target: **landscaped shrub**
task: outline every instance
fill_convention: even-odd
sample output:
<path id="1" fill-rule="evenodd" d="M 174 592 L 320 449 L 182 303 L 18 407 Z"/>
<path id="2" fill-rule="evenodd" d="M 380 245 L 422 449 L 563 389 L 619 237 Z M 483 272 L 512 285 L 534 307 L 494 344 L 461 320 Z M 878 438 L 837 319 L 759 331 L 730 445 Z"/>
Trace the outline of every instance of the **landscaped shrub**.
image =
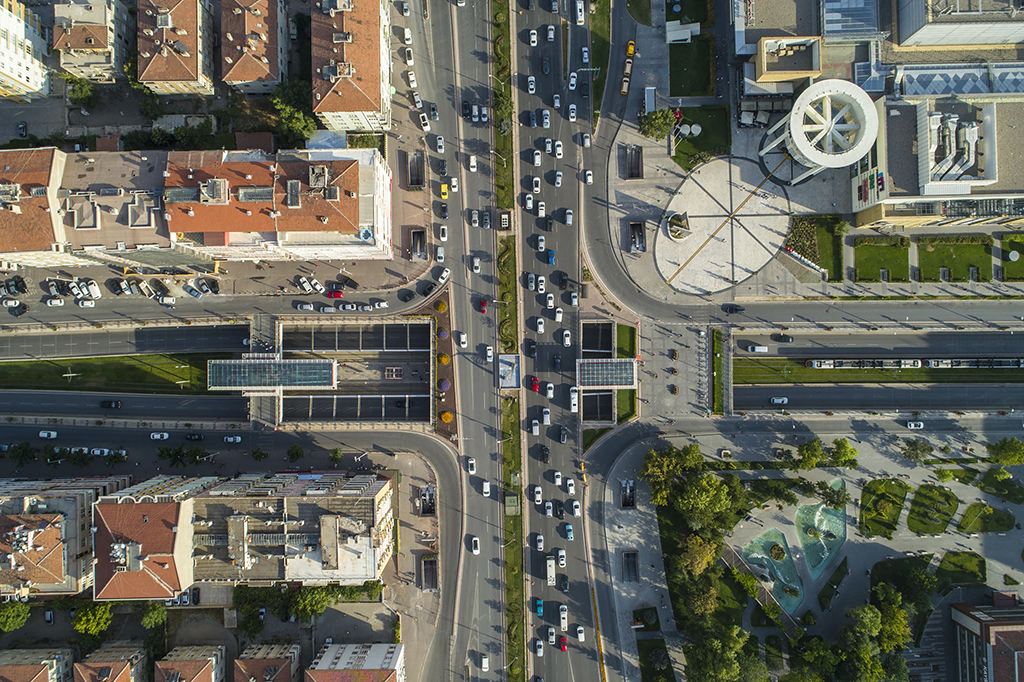
<path id="1" fill-rule="evenodd" d="M 440 414 L 440 418 L 443 423 L 447 424 L 452 422 L 453 418 L 452 412 L 445 411 Z"/>
<path id="2" fill-rule="evenodd" d="M 435 308 L 438 313 L 442 313 L 446 312 L 448 308 L 448 304 L 445 301 L 441 300 L 435 304 Z"/>
<path id="3" fill-rule="evenodd" d="M 795 252 L 814 263 L 818 263 L 820 259 L 817 238 L 816 226 L 814 222 L 803 216 L 797 216 L 792 219 L 790 233 L 786 243 Z"/>
<path id="4" fill-rule="evenodd" d="M 774 544 L 770 549 L 770 555 L 773 560 L 778 561 L 782 561 L 785 557 L 785 551 L 783 547 L 779 544 Z"/>
<path id="5" fill-rule="evenodd" d="M 910 242 L 908 237 L 900 236 L 858 236 L 854 238 L 854 246 L 870 245 L 871 246 L 891 246 L 908 247 Z"/>
<path id="6" fill-rule="evenodd" d="M 438 355 L 438 360 L 441 365 L 448 365 L 450 362 L 450 357 L 447 353 L 442 353 Z"/>
<path id="7" fill-rule="evenodd" d="M 992 246 L 993 242 L 992 236 L 988 234 L 954 234 L 950 235 L 926 235 L 918 237 L 918 246 L 931 244 L 940 245 L 979 245 Z"/>

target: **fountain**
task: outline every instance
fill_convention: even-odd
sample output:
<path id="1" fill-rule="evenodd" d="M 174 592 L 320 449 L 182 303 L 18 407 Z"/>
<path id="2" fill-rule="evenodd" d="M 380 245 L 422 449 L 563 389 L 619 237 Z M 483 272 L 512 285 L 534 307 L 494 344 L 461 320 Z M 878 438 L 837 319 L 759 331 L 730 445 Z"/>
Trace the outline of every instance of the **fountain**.
<path id="1" fill-rule="evenodd" d="M 796 511 L 795 520 L 798 536 L 811 577 L 815 580 L 819 578 L 838 553 L 847 536 L 845 507 L 836 511 L 823 503 L 812 505 L 801 505 Z M 834 479 L 830 485 L 834 488 L 846 487 L 842 479 Z"/>
<path id="2" fill-rule="evenodd" d="M 779 529 L 769 529 L 759 535 L 743 547 L 741 554 L 748 565 L 765 569 L 769 578 L 773 582 L 771 592 L 782 608 L 788 613 L 793 614 L 802 602 L 804 597 L 802 585 L 784 534 Z"/>

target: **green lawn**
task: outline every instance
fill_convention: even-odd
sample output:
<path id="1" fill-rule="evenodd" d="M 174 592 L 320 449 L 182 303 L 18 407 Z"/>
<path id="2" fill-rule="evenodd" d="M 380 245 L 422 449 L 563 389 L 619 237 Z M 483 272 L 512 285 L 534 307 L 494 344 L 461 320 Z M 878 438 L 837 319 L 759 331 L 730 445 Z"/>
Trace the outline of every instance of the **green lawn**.
<path id="1" fill-rule="evenodd" d="M 617 423 L 621 424 L 636 415 L 636 407 L 637 401 L 635 389 L 623 389 L 617 391 L 616 401 L 617 409 Z"/>
<path id="2" fill-rule="evenodd" d="M 635 326 L 622 324 L 616 324 L 617 346 L 617 358 L 634 358 L 636 355 L 636 338 L 637 330 Z"/>
<path id="3" fill-rule="evenodd" d="M 908 530 L 920 534 L 938 534 L 943 532 L 957 510 L 959 501 L 956 495 L 946 489 L 935 485 L 926 484 L 919 487 L 915 494 L 908 514 L 907 523 Z"/>
<path id="4" fill-rule="evenodd" d="M 843 243 L 844 235 L 836 233 L 836 228 L 839 222 L 831 221 L 818 221 L 816 225 L 816 234 L 820 258 L 818 265 L 828 270 L 828 279 L 832 282 L 843 282 Z M 817 216 L 825 218 L 837 218 L 840 216 Z"/>
<path id="5" fill-rule="evenodd" d="M 781 670 L 784 662 L 782 648 L 782 641 L 779 636 L 774 634 L 765 636 L 765 643 L 766 663 L 770 671 L 776 671 Z"/>
<path id="6" fill-rule="evenodd" d="M 714 18 L 709 15 L 710 9 L 710 4 L 708 0 L 682 0 L 678 3 L 672 2 L 666 2 L 666 19 L 669 21 L 679 20 L 683 23 L 701 23 L 702 30 L 711 28 L 712 22 L 708 20 Z M 680 12 L 673 12 L 674 4 L 680 4 Z"/>
<path id="7" fill-rule="evenodd" d="M 1015 519 L 1013 514 L 1005 510 L 995 509 L 985 503 L 977 502 L 970 505 L 965 511 L 961 518 L 958 528 L 959 532 L 968 533 L 999 532 L 1014 529 Z"/>
<path id="8" fill-rule="evenodd" d="M 804 358 L 778 357 L 761 358 L 745 356 L 733 358 L 733 384 L 835 383 L 951 383 L 1024 382 L 1024 369 L 943 369 L 926 367 L 898 369 L 816 369 L 806 367 Z"/>
<path id="9" fill-rule="evenodd" d="M 590 6 L 593 11 L 590 15 L 591 39 L 592 65 L 600 68 L 594 75 L 592 97 L 595 127 L 599 115 L 607 76 L 610 71 L 621 74 L 621 65 L 613 67 L 609 64 L 610 46 L 610 21 L 611 15 L 610 0 L 591 0 Z"/>
<path id="10" fill-rule="evenodd" d="M 667 657 L 667 651 L 664 640 L 660 639 L 641 639 L 637 641 L 641 678 L 642 682 L 675 682 L 674 673 L 670 664 L 664 668 L 658 668 L 651 664 L 651 656 L 658 651 L 664 651 Z"/>
<path id="11" fill-rule="evenodd" d="M 511 236 L 499 240 L 497 255 L 498 281 L 498 337 L 500 342 L 499 352 L 514 353 L 518 346 L 518 326 L 517 310 L 518 272 L 516 265 L 516 259 L 515 238 Z"/>
<path id="12" fill-rule="evenodd" d="M 714 94 L 714 42 L 709 36 L 699 35 L 691 43 L 675 43 L 669 45 L 670 89 L 668 94 L 672 97 L 705 96 Z"/>
<path id="13" fill-rule="evenodd" d="M 713 357 L 712 355 L 714 377 L 713 378 L 713 412 L 716 414 L 724 414 L 724 377 L 722 352 L 723 348 L 722 333 L 718 330 L 714 330 L 713 335 Z"/>
<path id="14" fill-rule="evenodd" d="M 864 487 L 860 507 L 860 531 L 866 536 L 880 535 L 890 539 L 898 525 L 907 493 L 911 489 L 904 482 L 894 479 L 872 480 Z"/>
<path id="15" fill-rule="evenodd" d="M 651 7 L 650 0 L 627 0 L 627 10 L 632 18 L 639 23 L 646 26 L 650 26 L 651 22 Z"/>
<path id="16" fill-rule="evenodd" d="M 611 427 L 604 427 L 606 428 L 586 429 L 583 430 L 582 439 L 582 451 L 585 452 L 595 442 L 606 433 L 611 430 Z"/>
<path id="17" fill-rule="evenodd" d="M 987 470 L 982 480 L 977 487 L 984 492 L 995 495 L 1006 501 L 1016 504 L 1024 503 L 1024 489 L 1011 478 L 1000 482 L 994 475 L 996 468 Z"/>
<path id="18" fill-rule="evenodd" d="M 207 360 L 231 358 L 235 356 L 223 354 L 133 355 L 59 360 L 0 362 L 0 388 L 21 389 L 156 393 L 207 393 Z M 239 353 L 246 349 L 239 347 Z"/>
<path id="19" fill-rule="evenodd" d="M 830 605 L 838 587 L 847 576 L 848 570 L 848 564 L 847 557 L 845 557 L 833 572 L 828 581 L 819 592 L 818 597 L 818 601 L 820 608 L 824 611 Z"/>
<path id="20" fill-rule="evenodd" d="M 1007 281 L 1024 281 L 1024 235 L 1018 234 L 1003 234 L 1000 241 L 1002 253 L 1003 278 Z M 1021 255 L 1016 262 L 1010 261 L 1008 255 L 1011 250 Z"/>
<path id="21" fill-rule="evenodd" d="M 856 278 L 858 282 L 880 282 L 880 269 L 888 269 L 890 282 L 909 282 L 909 248 L 900 246 L 866 244 L 855 247 L 855 264 Z"/>
<path id="22" fill-rule="evenodd" d="M 894 585 L 900 585 L 906 583 L 906 577 L 917 568 L 927 568 L 931 561 L 933 555 L 928 554 L 920 556 L 905 557 L 883 560 L 875 564 L 871 570 L 871 588 L 881 582 L 887 582 Z"/>
<path id="23" fill-rule="evenodd" d="M 952 468 L 950 469 L 940 469 L 935 471 L 947 471 L 952 475 L 953 479 L 963 484 L 969 484 L 977 477 L 978 471 L 970 468 Z"/>
<path id="24" fill-rule="evenodd" d="M 979 244 L 952 244 L 931 243 L 919 245 L 918 258 L 922 281 L 935 282 L 940 281 L 940 268 L 944 267 L 949 268 L 949 280 L 963 282 L 970 281 L 970 270 L 972 266 L 978 269 L 977 281 L 990 281 L 992 276 L 992 266 L 991 247 Z"/>
<path id="25" fill-rule="evenodd" d="M 504 543 L 509 547 L 504 554 L 506 613 L 506 639 L 512 660 L 508 665 L 508 679 L 523 679 L 524 673 L 526 620 L 524 611 L 525 599 L 523 576 L 523 516 L 507 514 L 503 516 L 504 534 Z M 521 430 L 518 398 L 503 398 L 501 407 L 502 447 L 502 474 L 503 490 L 516 493 L 521 499 L 521 489 L 512 485 L 513 478 L 521 473 Z"/>
<path id="26" fill-rule="evenodd" d="M 787 246 L 800 255 L 828 271 L 829 281 L 843 281 L 843 237 L 842 230 L 848 229 L 849 225 L 837 214 L 815 214 L 817 215 L 794 216 L 791 221 L 790 232 L 786 242 Z"/>
<path id="27" fill-rule="evenodd" d="M 682 121 L 689 124 L 698 123 L 703 128 L 699 137 L 686 137 L 676 142 L 673 159 L 682 169 L 687 171 L 712 158 L 730 153 L 731 135 L 730 119 L 728 107 L 713 105 L 713 106 L 681 108 Z"/>
<path id="28" fill-rule="evenodd" d="M 951 584 L 984 583 L 986 579 L 986 562 L 984 558 L 973 552 L 951 552 L 945 554 L 936 573 L 940 589 Z"/>

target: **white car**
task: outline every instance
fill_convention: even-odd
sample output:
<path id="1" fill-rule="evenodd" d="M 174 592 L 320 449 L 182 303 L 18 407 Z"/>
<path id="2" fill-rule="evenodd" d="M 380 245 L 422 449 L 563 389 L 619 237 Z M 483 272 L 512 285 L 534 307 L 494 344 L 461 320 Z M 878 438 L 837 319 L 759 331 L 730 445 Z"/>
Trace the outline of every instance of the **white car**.
<path id="1" fill-rule="evenodd" d="M 481 262 L 479 256 L 473 256 L 471 263 L 472 265 L 472 270 L 474 274 L 479 274 L 481 271 Z"/>
<path id="2" fill-rule="evenodd" d="M 469 160 L 469 168 L 470 172 L 477 172 L 478 167 L 476 155 L 470 155 Z"/>
<path id="3" fill-rule="evenodd" d="M 567 607 L 565 604 L 560 604 L 559 609 L 560 627 L 563 632 L 568 630 L 568 626 Z"/>
<path id="4" fill-rule="evenodd" d="M 475 458 L 471 457 L 467 459 L 467 467 L 468 473 L 472 475 L 476 474 L 477 469 L 476 462 Z"/>
<path id="5" fill-rule="evenodd" d="M 563 335 L 563 345 L 568 348 L 571 344 L 571 332 L 568 330 L 564 330 Z"/>
<path id="6" fill-rule="evenodd" d="M 242 443 L 242 436 L 235 436 L 224 436 L 224 443 Z"/>
<path id="7" fill-rule="evenodd" d="M 309 281 L 306 277 L 302 276 L 299 279 L 300 286 L 305 293 L 313 293 L 313 288 Z"/>
<path id="8" fill-rule="evenodd" d="M 60 298 L 50 298 L 46 300 L 46 305 L 50 307 L 60 307 L 64 306 L 64 300 Z"/>
<path id="9" fill-rule="evenodd" d="M 589 185 L 593 185 L 593 174 L 591 170 L 586 170 L 584 173 L 585 184 Z"/>
<path id="10" fill-rule="evenodd" d="M 39 437 L 45 439 L 53 439 L 57 438 L 57 431 L 51 431 L 45 430 L 39 432 Z"/>
<path id="11" fill-rule="evenodd" d="M 545 329 L 545 323 L 543 318 L 538 316 L 536 320 L 536 329 L 539 334 L 543 334 Z"/>
<path id="12" fill-rule="evenodd" d="M 537 289 L 538 293 L 545 293 L 546 287 L 546 280 L 545 276 L 541 275 L 537 279 Z"/>
<path id="13" fill-rule="evenodd" d="M 169 438 L 169 434 L 165 432 L 152 432 L 149 437 L 153 440 L 166 440 Z"/>
<path id="14" fill-rule="evenodd" d="M 568 226 L 572 226 L 573 222 L 573 211 L 570 209 L 566 209 L 565 214 L 565 224 Z"/>
<path id="15" fill-rule="evenodd" d="M 424 132 L 430 132 L 431 128 L 429 120 L 426 113 L 419 113 L 419 120 L 421 128 Z"/>
<path id="16" fill-rule="evenodd" d="M 451 273 L 450 268 L 445 268 L 441 274 L 438 278 L 438 284 L 443 285 L 450 279 Z"/>
<path id="17" fill-rule="evenodd" d="M 541 166 L 542 156 L 540 150 L 534 150 L 533 155 L 533 164 L 536 168 Z"/>
<path id="18" fill-rule="evenodd" d="M 436 139 L 436 151 L 443 154 L 445 149 L 443 136 L 437 134 Z"/>
<path id="19" fill-rule="evenodd" d="M 571 72 L 569 79 L 569 91 L 575 91 L 577 85 L 578 77 L 576 72 Z"/>
<path id="20" fill-rule="evenodd" d="M 76 298 L 80 298 L 88 294 L 82 292 L 82 290 L 77 282 L 72 281 L 68 283 L 68 288 L 72 294 Z"/>
<path id="21" fill-rule="evenodd" d="M 537 657 L 543 657 L 543 641 L 538 638 L 535 643 L 535 653 Z"/>
<path id="22" fill-rule="evenodd" d="M 471 547 L 473 555 L 480 555 L 480 542 L 478 536 L 471 536 Z"/>
<path id="23" fill-rule="evenodd" d="M 529 42 L 530 46 L 535 47 L 538 45 L 538 34 L 536 30 L 529 30 Z"/>
<path id="24" fill-rule="evenodd" d="M 546 153 L 551 153 L 553 148 L 553 140 L 550 138 L 545 138 L 544 143 Z"/>
<path id="25" fill-rule="evenodd" d="M 443 224 L 439 226 L 439 237 L 440 241 L 444 242 L 448 241 L 448 226 Z"/>
<path id="26" fill-rule="evenodd" d="M 412 52 L 411 48 L 407 47 L 404 50 L 404 56 L 407 66 L 413 66 L 414 64 L 413 52 Z"/>
<path id="27" fill-rule="evenodd" d="M 923 422 L 919 421 L 907 421 L 907 428 L 910 430 L 920 430 L 924 428 Z"/>
<path id="28" fill-rule="evenodd" d="M 5 307 L 12 308 L 20 306 L 20 301 L 16 299 L 10 298 L 4 298 L 2 301 L 2 305 Z"/>
<path id="29" fill-rule="evenodd" d="M 591 137 L 589 133 L 584 133 L 582 136 L 583 148 L 591 148 Z"/>
<path id="30" fill-rule="evenodd" d="M 555 175 L 554 183 L 555 187 L 561 187 L 563 176 L 563 171 L 557 171 Z"/>
<path id="31" fill-rule="evenodd" d="M 546 215 L 546 203 L 540 200 L 537 204 L 537 213 L 538 217 L 544 218 Z"/>
<path id="32" fill-rule="evenodd" d="M 575 104 L 570 104 L 568 108 L 568 120 L 571 122 L 575 122 L 577 119 L 577 110 Z"/>
<path id="33" fill-rule="evenodd" d="M 533 194 L 527 193 L 525 196 L 525 200 L 524 202 L 526 210 L 530 211 L 533 210 L 534 200 Z"/>
<path id="34" fill-rule="evenodd" d="M 454 193 L 459 191 L 459 181 L 457 177 L 452 177 L 449 179 L 450 185 L 450 190 Z"/>
<path id="35" fill-rule="evenodd" d="M 570 302 L 572 307 L 579 307 L 579 301 L 578 292 L 570 292 Z"/>
<path id="36" fill-rule="evenodd" d="M 541 179 L 538 177 L 533 177 L 532 182 L 532 190 L 534 194 L 539 194 L 541 189 Z"/>
<path id="37" fill-rule="evenodd" d="M 554 94 L 553 97 L 553 107 L 556 109 L 560 109 L 561 99 L 561 98 L 560 94 Z"/>
<path id="38" fill-rule="evenodd" d="M 487 362 L 493 362 L 494 358 L 494 351 L 493 346 L 486 346 L 486 358 Z"/>
<path id="39" fill-rule="evenodd" d="M 316 278 L 310 279 L 310 283 L 317 293 L 322 294 L 326 294 L 326 290 L 323 284 L 319 282 Z"/>
<path id="40" fill-rule="evenodd" d="M 575 496 L 575 483 L 573 479 L 569 478 L 570 479 L 566 479 L 566 492 L 571 496 Z"/>
<path id="41" fill-rule="evenodd" d="M 458 332 L 458 339 L 459 347 L 463 349 L 467 348 L 468 344 L 467 335 L 463 332 Z"/>
<path id="42" fill-rule="evenodd" d="M 533 76 L 529 76 L 527 83 L 528 94 L 532 95 L 536 93 L 536 78 Z"/>
<path id="43" fill-rule="evenodd" d="M 555 309 L 555 321 L 560 323 L 563 319 L 563 310 L 560 306 Z"/>
<path id="44" fill-rule="evenodd" d="M 576 629 L 577 638 L 579 642 L 585 642 L 585 638 L 584 629 L 582 625 L 578 625 Z"/>
<path id="45" fill-rule="evenodd" d="M 80 298 L 76 300 L 77 306 L 85 308 L 95 308 L 95 300 L 91 299 Z"/>
<path id="46" fill-rule="evenodd" d="M 553 505 L 551 501 L 545 501 L 545 516 L 549 518 L 553 517 Z"/>
<path id="47" fill-rule="evenodd" d="M 93 280 L 84 281 L 88 291 L 88 295 L 94 298 L 102 298 L 102 293 L 97 283 Z"/>
<path id="48" fill-rule="evenodd" d="M 542 491 L 540 485 L 535 485 L 534 490 L 534 504 L 538 505 L 542 504 Z"/>
<path id="49" fill-rule="evenodd" d="M 582 49 L 582 64 L 589 64 L 589 48 L 585 46 Z"/>
<path id="50" fill-rule="evenodd" d="M 581 506 L 579 500 L 572 500 L 570 503 L 570 510 L 574 517 L 579 518 L 581 517 Z"/>
<path id="51" fill-rule="evenodd" d="M 557 557 L 558 565 L 561 569 L 566 567 L 566 554 L 565 550 L 560 548 L 557 552 Z"/>
<path id="52" fill-rule="evenodd" d="M 555 29 L 554 25 L 547 25 L 547 42 L 554 42 L 555 38 Z"/>
<path id="53" fill-rule="evenodd" d="M 414 71 L 410 70 L 408 73 L 408 77 L 409 83 L 412 88 L 417 88 L 417 81 L 416 76 Z"/>
<path id="54" fill-rule="evenodd" d="M 547 630 L 547 638 L 548 644 L 553 646 L 555 643 L 555 636 L 556 638 L 555 629 L 550 625 Z"/>
<path id="55" fill-rule="evenodd" d="M 545 392 L 547 399 L 554 399 L 554 384 L 551 382 L 547 382 Z"/>
<path id="56" fill-rule="evenodd" d="M 563 143 L 559 140 L 554 143 L 554 151 L 556 159 L 563 159 Z"/>
<path id="57" fill-rule="evenodd" d="M 389 302 L 384 300 L 378 300 L 373 303 L 375 309 L 389 308 Z"/>
<path id="58" fill-rule="evenodd" d="M 554 294 L 549 292 L 546 296 L 546 308 L 550 310 L 554 308 Z"/>
<path id="59" fill-rule="evenodd" d="M 561 471 L 555 471 L 553 475 L 554 484 L 558 487 L 560 487 L 563 479 Z"/>
<path id="60" fill-rule="evenodd" d="M 536 248 L 538 252 L 543 252 L 545 249 L 546 240 L 544 235 L 538 235 L 536 243 Z"/>
<path id="61" fill-rule="evenodd" d="M 93 448 L 90 452 L 91 456 L 102 457 L 107 457 L 110 453 L 109 449 L 103 448 Z"/>
<path id="62" fill-rule="evenodd" d="M 541 552 L 544 551 L 544 538 L 543 534 L 538 533 L 536 537 L 536 549 Z"/>

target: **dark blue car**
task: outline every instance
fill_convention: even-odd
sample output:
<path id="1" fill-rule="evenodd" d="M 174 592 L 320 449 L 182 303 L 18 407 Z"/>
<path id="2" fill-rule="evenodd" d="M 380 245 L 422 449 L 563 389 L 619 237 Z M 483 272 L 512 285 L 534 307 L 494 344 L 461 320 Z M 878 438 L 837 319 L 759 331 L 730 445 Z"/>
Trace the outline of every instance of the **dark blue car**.
<path id="1" fill-rule="evenodd" d="M 552 249 L 547 249 L 546 253 L 547 261 L 548 265 L 555 265 L 555 251 Z"/>

